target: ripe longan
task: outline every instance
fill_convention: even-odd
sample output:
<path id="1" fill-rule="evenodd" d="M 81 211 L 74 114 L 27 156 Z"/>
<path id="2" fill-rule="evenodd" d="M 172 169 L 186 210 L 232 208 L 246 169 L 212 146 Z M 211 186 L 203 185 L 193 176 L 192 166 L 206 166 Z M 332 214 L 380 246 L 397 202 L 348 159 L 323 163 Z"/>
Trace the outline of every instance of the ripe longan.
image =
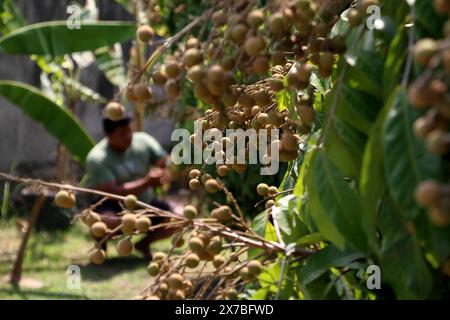
<path id="1" fill-rule="evenodd" d="M 141 217 L 137 219 L 135 225 L 136 229 L 141 233 L 145 233 L 149 231 L 149 229 L 152 224 L 152 222 L 150 218 L 148 217 Z"/>
<path id="2" fill-rule="evenodd" d="M 204 249 L 204 243 L 202 239 L 198 237 L 194 237 L 190 239 L 188 245 L 189 243 L 189 247 L 194 253 L 198 253 Z"/>
<path id="3" fill-rule="evenodd" d="M 148 274 L 153 277 L 157 276 L 160 270 L 158 263 L 154 262 L 152 262 L 148 265 L 147 270 Z"/>
<path id="4" fill-rule="evenodd" d="M 131 240 L 127 238 L 128 239 L 123 239 L 120 241 L 119 241 L 117 249 L 120 256 L 127 256 L 133 251 L 134 247 L 134 246 Z"/>
<path id="5" fill-rule="evenodd" d="M 416 200 L 421 206 L 426 207 L 430 207 L 436 204 L 439 198 L 440 188 L 440 184 L 435 181 L 431 180 L 428 180 L 421 182 L 417 187 L 415 192 L 415 196 Z"/>
<path id="6" fill-rule="evenodd" d="M 93 224 L 90 229 L 92 235 L 97 238 L 103 238 L 107 233 L 107 229 L 108 231 L 106 224 L 103 222 L 97 222 Z"/>
<path id="7" fill-rule="evenodd" d="M 180 96 L 181 92 L 181 87 L 179 81 L 178 81 L 174 79 L 171 79 L 167 81 L 165 85 L 165 90 L 167 94 L 168 97 L 172 99 L 176 99 Z"/>
<path id="8" fill-rule="evenodd" d="M 130 194 L 125 197 L 124 202 L 125 207 L 130 210 L 134 210 L 137 204 L 138 199 L 137 198 L 135 195 Z"/>
<path id="9" fill-rule="evenodd" d="M 415 62 L 423 66 L 429 65 L 428 64 L 434 55 L 438 52 L 439 48 L 438 43 L 434 40 L 430 38 L 426 38 L 418 41 L 414 49 L 414 56 Z"/>
<path id="10" fill-rule="evenodd" d="M 91 254 L 90 259 L 92 263 L 99 265 L 104 263 L 106 259 L 106 254 L 104 250 L 99 249 L 95 249 Z"/>
<path id="11" fill-rule="evenodd" d="M 153 256 L 153 261 L 156 262 L 160 262 L 166 259 L 167 255 L 166 253 L 162 252 L 156 252 Z"/>
<path id="12" fill-rule="evenodd" d="M 164 86 L 167 81 L 167 75 L 164 70 L 158 70 L 152 75 L 153 83 L 159 86 Z"/>
<path id="13" fill-rule="evenodd" d="M 209 179 L 204 183 L 205 189 L 208 193 L 215 193 L 220 190 L 220 187 L 218 181 L 214 179 Z"/>
<path id="14" fill-rule="evenodd" d="M 147 25 L 143 25 L 139 27 L 137 31 L 137 37 L 141 43 L 147 43 L 153 38 L 154 34 L 154 29 Z"/>
<path id="15" fill-rule="evenodd" d="M 136 98 L 138 101 L 143 102 L 150 100 L 152 96 L 152 94 L 151 90 L 146 84 L 142 83 L 138 83 L 133 86 L 133 93 Z"/>
<path id="16" fill-rule="evenodd" d="M 260 261 L 256 260 L 251 260 L 247 265 L 248 270 L 249 268 L 249 273 L 253 275 L 253 276 L 257 276 L 261 273 L 262 269 L 262 265 Z"/>
<path id="17" fill-rule="evenodd" d="M 199 265 L 200 261 L 200 259 L 197 254 L 193 253 L 192 253 L 188 255 L 185 260 L 185 263 L 187 267 L 192 269 L 197 267 Z"/>
<path id="18" fill-rule="evenodd" d="M 86 217 L 85 222 L 87 226 L 91 227 L 94 223 L 102 221 L 101 220 L 101 218 L 99 214 L 95 212 L 91 211 L 90 210 Z"/>
<path id="19" fill-rule="evenodd" d="M 214 255 L 213 263 L 212 261 L 214 267 L 217 269 L 223 266 L 225 263 L 226 262 L 224 257 L 220 255 L 216 255 L 215 257 Z"/>
<path id="20" fill-rule="evenodd" d="M 269 187 L 268 185 L 264 183 L 260 183 L 260 185 L 259 183 L 256 189 L 258 194 L 258 195 L 263 196 L 267 196 L 269 193 Z"/>
<path id="21" fill-rule="evenodd" d="M 74 207 L 76 203 L 76 199 L 75 195 L 71 192 L 63 190 L 61 190 L 56 193 L 55 198 L 55 203 L 58 207 L 66 209 L 69 209 Z"/>
<path id="22" fill-rule="evenodd" d="M 171 60 L 171 61 L 166 62 L 165 67 L 165 71 L 168 77 L 172 79 L 174 79 L 178 77 L 181 71 L 181 69 L 180 64 L 176 61 Z"/>
<path id="23" fill-rule="evenodd" d="M 134 233 L 136 221 L 136 216 L 133 214 L 126 214 L 122 216 L 121 221 L 121 230 L 123 233 L 124 234 L 129 235 Z"/>
<path id="24" fill-rule="evenodd" d="M 197 179 L 191 179 L 189 182 L 189 188 L 192 190 L 196 190 L 200 188 L 201 184 L 199 180 Z"/>
<path id="25" fill-rule="evenodd" d="M 125 107 L 119 103 L 117 102 L 111 102 L 106 105 L 105 110 L 105 116 L 109 119 L 113 121 L 117 121 L 123 118 L 125 114 Z"/>
<path id="26" fill-rule="evenodd" d="M 189 177 L 192 179 L 196 179 L 196 178 L 200 177 L 201 173 L 200 170 L 196 169 L 192 169 L 189 173 Z"/>
<path id="27" fill-rule="evenodd" d="M 245 52 L 250 56 L 256 56 L 260 54 L 265 48 L 266 44 L 264 39 L 261 37 L 255 36 L 253 36 L 248 38 L 245 42 L 244 47 Z"/>
<path id="28" fill-rule="evenodd" d="M 183 61 L 186 67 L 189 68 L 200 63 L 202 60 L 202 54 L 200 50 L 196 48 L 189 48 L 185 53 L 183 59 Z"/>
<path id="29" fill-rule="evenodd" d="M 198 213 L 196 208 L 195 207 L 191 205 L 188 205 L 184 207 L 183 212 L 184 217 L 188 219 L 188 220 L 192 220 L 196 217 Z"/>
<path id="30" fill-rule="evenodd" d="M 174 273 L 170 275 L 167 281 L 170 289 L 178 289 L 182 288 L 183 284 L 184 278 L 181 274 L 175 273 Z"/>

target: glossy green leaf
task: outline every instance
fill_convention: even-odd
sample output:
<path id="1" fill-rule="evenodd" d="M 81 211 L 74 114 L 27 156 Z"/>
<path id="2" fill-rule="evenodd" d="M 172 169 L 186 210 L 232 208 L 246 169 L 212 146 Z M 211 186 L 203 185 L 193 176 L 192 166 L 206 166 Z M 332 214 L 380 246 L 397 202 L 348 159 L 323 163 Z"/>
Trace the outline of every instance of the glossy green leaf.
<path id="1" fill-rule="evenodd" d="M 336 111 L 336 116 L 354 128 L 367 135 L 381 107 L 381 103 L 373 96 L 361 90 L 350 88 L 348 85 L 344 84 L 336 89 L 326 96 L 326 110 L 330 111 L 335 95 L 337 91 L 339 95 Z"/>
<path id="2" fill-rule="evenodd" d="M 30 117 L 44 126 L 50 134 L 51 134 L 62 143 L 77 161 L 84 163 L 86 157 L 88 153 L 95 144 L 93 139 L 85 130 L 80 122 L 65 108 L 57 104 L 42 94 L 38 89 L 23 83 L 12 81 L 0 81 L 0 94 L 19 108 Z"/>
<path id="3" fill-rule="evenodd" d="M 340 249 L 343 249 L 347 244 L 356 249 L 365 252 L 366 248 L 366 240 L 361 227 L 361 206 L 356 192 L 326 155 L 323 150 L 318 150 L 313 156 L 311 160 L 311 166 L 307 175 L 307 186 L 310 199 L 313 204 L 311 208 L 314 220 L 323 236 L 329 240 Z"/>
<path id="4" fill-rule="evenodd" d="M 352 88 L 366 92 L 380 100 L 383 95 L 382 82 L 383 68 L 384 62 L 381 56 L 377 53 L 373 51 L 360 50 L 347 59 L 351 65 L 346 76 L 346 83 Z"/>
<path id="5" fill-rule="evenodd" d="M 306 259 L 305 264 L 300 270 L 299 275 L 300 281 L 303 285 L 307 285 L 318 278 L 332 267 L 344 267 L 348 265 L 352 262 L 363 257 L 361 253 L 356 252 L 352 249 L 347 248 L 343 250 L 341 250 L 334 246 L 329 245 Z"/>
<path id="6" fill-rule="evenodd" d="M 431 274 L 420 249 L 419 244 L 414 236 L 408 233 L 408 229 L 396 207 L 392 202 L 388 200 L 384 202 L 380 212 L 379 221 L 379 226 L 380 232 L 383 236 L 381 248 L 381 271 L 383 281 L 388 283 L 393 288 L 398 299 L 426 299 L 430 293 L 432 286 L 432 279 Z"/>
<path id="7" fill-rule="evenodd" d="M 390 194 L 391 194 L 395 203 L 406 218 L 413 219 L 417 217 L 421 211 L 414 198 L 414 192 L 417 185 L 422 181 L 428 178 L 440 177 L 442 174 L 442 163 L 440 159 L 427 151 L 423 143 L 414 134 L 412 130 L 413 124 L 418 115 L 416 110 L 410 104 L 406 90 L 401 88 L 393 92 L 392 98 L 386 103 L 391 107 L 383 131 L 383 151 L 385 162 L 385 175 Z"/>
<path id="8" fill-rule="evenodd" d="M 127 79 L 126 70 L 122 54 L 122 49 L 120 45 L 116 45 L 110 48 L 106 47 L 95 50 L 96 63 L 101 71 L 105 74 L 105 76 L 112 84 L 117 86 L 122 87 L 127 84 Z"/>
<path id="9" fill-rule="evenodd" d="M 326 146 L 326 153 L 329 158 L 339 169 L 345 176 L 355 179 L 359 178 L 363 152 L 366 141 L 366 137 L 362 134 L 346 124 L 338 118 L 335 118 L 329 133 L 328 140 Z"/>
<path id="10" fill-rule="evenodd" d="M 390 109 L 390 105 L 386 104 L 371 130 L 364 152 L 361 170 L 359 187 L 362 206 L 361 218 L 362 227 L 366 235 L 369 246 L 376 252 L 378 252 L 378 248 L 376 236 L 376 225 L 379 203 L 386 191 L 386 183 L 384 174 L 383 153 L 383 137 L 382 133 L 384 124 Z"/>
<path id="11" fill-rule="evenodd" d="M 12 54 L 31 54 L 57 56 L 69 53 L 93 50 L 101 47 L 110 46 L 118 42 L 123 42 L 132 39 L 135 35 L 135 24 L 131 22 L 111 21 L 107 21 L 88 23 L 82 23 L 80 29 L 68 29 L 66 21 L 53 21 L 34 24 L 13 31 L 0 39 L 0 52 Z"/>

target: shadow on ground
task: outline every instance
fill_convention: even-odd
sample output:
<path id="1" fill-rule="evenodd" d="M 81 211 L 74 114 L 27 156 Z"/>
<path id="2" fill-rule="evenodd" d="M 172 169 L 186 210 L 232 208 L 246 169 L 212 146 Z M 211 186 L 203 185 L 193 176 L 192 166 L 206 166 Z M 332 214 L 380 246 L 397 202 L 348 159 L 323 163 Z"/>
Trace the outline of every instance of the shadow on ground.
<path id="1" fill-rule="evenodd" d="M 107 261 L 102 265 L 96 265 L 91 263 L 84 265 L 80 266 L 82 278 L 83 280 L 96 281 L 103 281 L 113 277 L 119 274 L 124 273 L 135 270 L 139 268 L 144 268 L 147 266 L 148 262 L 143 258 L 135 256 L 131 256 L 129 257 L 116 257 L 105 260 Z"/>

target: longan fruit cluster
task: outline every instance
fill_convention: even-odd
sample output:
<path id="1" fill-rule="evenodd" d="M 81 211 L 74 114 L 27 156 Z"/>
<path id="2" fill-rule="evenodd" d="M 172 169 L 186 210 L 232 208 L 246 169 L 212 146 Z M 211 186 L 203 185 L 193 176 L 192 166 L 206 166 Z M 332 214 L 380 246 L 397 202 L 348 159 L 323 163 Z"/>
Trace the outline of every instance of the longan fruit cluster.
<path id="1" fill-rule="evenodd" d="M 411 86 L 409 90 L 409 98 L 412 103 L 423 115 L 414 122 L 413 129 L 417 137 L 424 140 L 428 151 L 437 155 L 448 161 L 450 154 L 450 134 L 449 130 L 450 118 L 450 100 L 448 94 L 448 89 L 450 78 L 450 18 L 444 25 L 442 39 L 425 38 L 418 40 L 414 48 L 414 61 L 424 72 Z M 423 207 L 428 209 L 430 220 L 438 226 L 448 226 L 450 222 L 450 185 L 427 179 L 418 185 L 415 195 L 417 202 Z M 434 0 L 434 8 L 441 14 L 450 16 L 450 2 L 446 0 Z"/>

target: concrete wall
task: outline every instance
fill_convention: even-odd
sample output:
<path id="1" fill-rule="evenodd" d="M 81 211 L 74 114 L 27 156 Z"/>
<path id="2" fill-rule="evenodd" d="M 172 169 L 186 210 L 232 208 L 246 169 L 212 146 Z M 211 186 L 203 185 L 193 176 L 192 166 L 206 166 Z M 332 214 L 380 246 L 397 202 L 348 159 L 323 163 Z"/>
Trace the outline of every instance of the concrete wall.
<path id="1" fill-rule="evenodd" d="M 30 119 L 17 108 L 11 105 L 0 96 L 0 171 L 8 171 L 12 164 L 16 163 L 17 173 L 51 178 L 54 174 L 57 141 L 46 132 L 44 128 Z M 23 14 L 29 23 L 33 23 L 52 20 L 66 20 L 66 6 L 73 1 L 59 0 L 16 0 Z M 39 87 L 39 68 L 26 56 L 13 56 L 0 54 L 0 79 L 7 79 L 21 81 Z M 97 141 L 102 137 L 101 122 L 101 105 L 81 103 L 78 108 L 78 115 L 81 121 Z M 82 72 L 81 82 L 108 98 L 112 97 L 114 89 L 98 70 L 94 64 Z M 145 127 L 146 131 L 153 135 L 167 148 L 170 144 L 170 135 L 174 122 L 170 119 L 155 118 L 146 120 Z M 129 20 L 133 18 L 112 0 L 99 1 L 100 20 Z M 127 45 L 125 45 L 124 54 L 128 51 Z"/>

